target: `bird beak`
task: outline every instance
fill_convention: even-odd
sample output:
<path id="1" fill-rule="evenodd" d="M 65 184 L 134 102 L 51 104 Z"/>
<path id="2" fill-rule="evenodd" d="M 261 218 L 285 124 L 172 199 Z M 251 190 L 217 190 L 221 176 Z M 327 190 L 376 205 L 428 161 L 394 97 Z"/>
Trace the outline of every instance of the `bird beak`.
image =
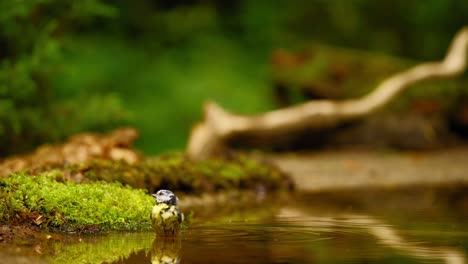
<path id="1" fill-rule="evenodd" d="M 156 198 L 157 196 L 157 194 L 151 194 L 152 196 Z"/>

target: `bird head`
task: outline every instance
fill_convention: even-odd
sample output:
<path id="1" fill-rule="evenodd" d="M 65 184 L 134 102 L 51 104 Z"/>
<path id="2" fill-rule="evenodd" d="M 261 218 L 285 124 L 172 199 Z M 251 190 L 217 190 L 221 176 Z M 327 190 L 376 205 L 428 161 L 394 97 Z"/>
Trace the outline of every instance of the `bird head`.
<path id="1" fill-rule="evenodd" d="M 163 190 L 160 190 L 154 194 L 151 195 L 156 198 L 156 202 L 157 204 L 164 203 L 168 205 L 177 205 L 178 199 L 176 195 L 172 192 L 168 190 Z"/>

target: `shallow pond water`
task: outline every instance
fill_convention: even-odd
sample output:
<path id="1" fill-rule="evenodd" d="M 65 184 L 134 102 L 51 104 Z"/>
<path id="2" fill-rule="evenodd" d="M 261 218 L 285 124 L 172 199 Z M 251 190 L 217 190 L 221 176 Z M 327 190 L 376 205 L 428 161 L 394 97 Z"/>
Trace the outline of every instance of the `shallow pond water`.
<path id="1" fill-rule="evenodd" d="M 35 260 L 47 263 L 464 263 L 468 250 L 468 193 L 465 188 L 427 189 L 421 188 L 398 191 L 369 191 L 365 190 L 334 194 L 301 194 L 252 202 L 252 206 L 231 208 L 221 207 L 204 216 L 202 209 L 196 210 L 195 221 L 189 229 L 184 231 L 179 239 L 168 239 L 156 238 L 153 233 L 114 233 L 98 236 L 69 236 L 59 241 L 50 241 L 45 244 L 31 246 L 41 252 L 33 256 Z"/>

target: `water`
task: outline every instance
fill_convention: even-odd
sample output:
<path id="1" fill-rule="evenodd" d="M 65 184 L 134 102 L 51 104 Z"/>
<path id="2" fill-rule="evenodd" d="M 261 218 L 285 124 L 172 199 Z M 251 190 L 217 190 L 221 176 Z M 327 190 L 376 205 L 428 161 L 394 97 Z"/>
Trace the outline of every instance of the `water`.
<path id="1" fill-rule="evenodd" d="M 255 202 L 248 206 L 219 207 L 219 211 L 210 207 L 210 213 L 203 214 L 203 209 L 196 209 L 195 221 L 189 230 L 184 231 L 179 239 L 158 239 L 151 233 L 116 233 L 100 236 L 70 236 L 60 241 L 52 241 L 39 247 L 40 253 L 36 254 L 37 260 L 52 263 L 454 263 L 465 263 L 468 247 L 468 191 L 458 189 L 430 190 L 424 189 L 393 192 L 366 191 L 335 194 L 299 194 L 287 197 L 273 198 L 269 201 Z M 37 250 L 38 245 L 30 245 Z"/>

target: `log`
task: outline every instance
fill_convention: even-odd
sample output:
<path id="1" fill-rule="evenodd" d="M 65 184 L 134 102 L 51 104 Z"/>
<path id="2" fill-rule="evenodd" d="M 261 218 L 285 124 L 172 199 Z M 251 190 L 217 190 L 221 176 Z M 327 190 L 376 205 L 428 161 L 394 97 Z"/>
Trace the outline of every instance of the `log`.
<path id="1" fill-rule="evenodd" d="M 267 137 L 287 134 L 291 132 L 310 128 L 325 129 L 347 122 L 362 118 L 377 111 L 387 104 L 400 93 L 414 84 L 428 79 L 453 77 L 462 74 L 466 69 L 468 38 L 468 27 L 463 27 L 454 37 L 445 57 L 442 61 L 422 63 L 402 72 L 396 74 L 383 81 L 370 93 L 360 98 L 337 101 L 338 100 L 312 100 L 308 102 L 252 116 L 236 114 L 225 110 L 214 102 L 207 102 L 204 106 L 204 120 L 196 125 L 191 131 L 186 150 L 188 156 L 194 160 L 205 159 L 210 156 L 225 148 L 226 142 L 238 137 L 249 135 L 263 136 Z"/>

